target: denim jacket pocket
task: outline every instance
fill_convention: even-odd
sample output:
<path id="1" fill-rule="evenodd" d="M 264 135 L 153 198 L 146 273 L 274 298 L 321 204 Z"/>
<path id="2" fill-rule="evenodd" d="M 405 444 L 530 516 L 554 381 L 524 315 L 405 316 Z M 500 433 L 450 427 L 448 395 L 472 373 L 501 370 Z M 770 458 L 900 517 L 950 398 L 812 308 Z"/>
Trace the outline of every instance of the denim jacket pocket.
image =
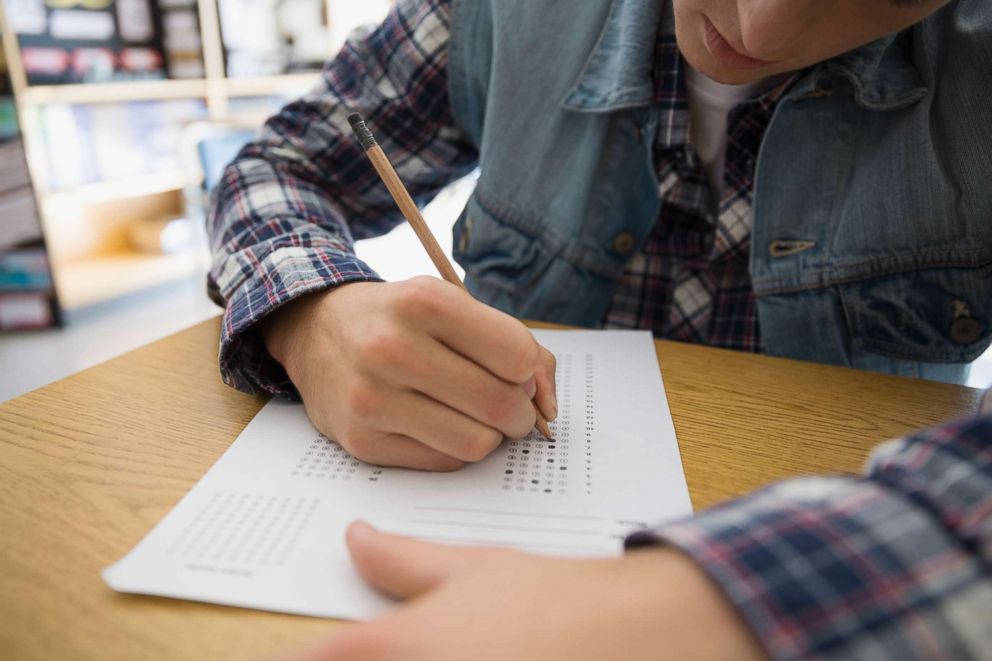
<path id="1" fill-rule="evenodd" d="M 973 361 L 985 351 L 992 341 L 992 264 L 977 268 L 954 268 L 922 270 L 888 275 L 841 286 L 839 290 L 851 337 L 851 347 L 855 352 L 866 351 L 896 358 L 935 363 L 964 363 Z"/>
<path id="2" fill-rule="evenodd" d="M 465 268 L 467 279 L 488 289 L 495 288 L 506 294 L 514 294 L 532 289 L 548 269 L 554 257 L 528 225 L 517 222 L 482 205 L 477 190 L 470 199 L 453 229 L 453 257 Z"/>

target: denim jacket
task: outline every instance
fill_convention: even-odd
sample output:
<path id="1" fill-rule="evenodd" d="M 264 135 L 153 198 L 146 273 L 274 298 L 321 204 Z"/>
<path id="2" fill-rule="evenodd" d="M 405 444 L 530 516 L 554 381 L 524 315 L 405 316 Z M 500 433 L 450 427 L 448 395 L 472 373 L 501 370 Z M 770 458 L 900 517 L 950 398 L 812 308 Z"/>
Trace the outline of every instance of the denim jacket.
<path id="1" fill-rule="evenodd" d="M 803 73 L 776 108 L 756 164 L 750 268 L 766 352 L 772 355 L 951 381 L 964 381 L 969 364 L 992 342 L 992 113 L 987 97 L 992 86 L 992 14 L 985 0 L 957 0 L 914 27 L 822 63 Z M 455 0 L 449 71 L 451 102 L 458 125 L 479 149 L 481 174 L 477 189 L 455 227 L 454 254 L 466 270 L 468 288 L 482 300 L 520 317 L 591 326 L 601 321 L 626 260 L 636 253 L 658 218 L 659 202 L 651 149 L 659 124 L 651 87 L 655 33 L 663 3 L 656 0 Z"/>

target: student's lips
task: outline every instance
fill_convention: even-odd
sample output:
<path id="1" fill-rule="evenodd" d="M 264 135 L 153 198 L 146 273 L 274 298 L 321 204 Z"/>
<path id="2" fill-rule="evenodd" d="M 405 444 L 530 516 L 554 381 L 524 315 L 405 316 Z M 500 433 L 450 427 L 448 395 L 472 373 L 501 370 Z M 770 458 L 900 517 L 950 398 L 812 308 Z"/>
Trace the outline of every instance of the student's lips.
<path id="1" fill-rule="evenodd" d="M 734 69 L 753 69 L 766 67 L 777 63 L 774 61 L 762 60 L 748 56 L 734 49 L 709 19 L 704 16 L 707 47 L 710 52 L 721 64 Z"/>

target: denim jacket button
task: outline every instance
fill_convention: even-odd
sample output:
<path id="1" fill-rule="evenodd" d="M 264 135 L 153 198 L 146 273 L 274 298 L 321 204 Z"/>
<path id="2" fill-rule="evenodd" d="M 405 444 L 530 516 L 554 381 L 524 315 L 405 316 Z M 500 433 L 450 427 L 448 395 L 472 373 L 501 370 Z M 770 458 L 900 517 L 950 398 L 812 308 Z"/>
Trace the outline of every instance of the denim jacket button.
<path id="1" fill-rule="evenodd" d="M 968 345 L 974 343 L 980 338 L 982 331 L 982 326 L 974 317 L 968 316 L 962 316 L 953 321 L 950 328 L 950 335 L 954 342 L 963 345 Z"/>
<path id="2" fill-rule="evenodd" d="M 613 240 L 612 247 L 614 251 L 621 254 L 625 254 L 631 251 L 634 247 L 636 243 L 634 236 L 629 232 L 624 231 L 617 234 Z"/>

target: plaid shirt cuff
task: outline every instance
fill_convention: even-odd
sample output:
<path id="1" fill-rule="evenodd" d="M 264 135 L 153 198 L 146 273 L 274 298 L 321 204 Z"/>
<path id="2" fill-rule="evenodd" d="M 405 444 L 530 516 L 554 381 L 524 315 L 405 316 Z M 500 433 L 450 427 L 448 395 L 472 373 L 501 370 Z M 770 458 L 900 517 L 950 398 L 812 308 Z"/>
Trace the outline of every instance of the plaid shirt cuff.
<path id="1" fill-rule="evenodd" d="M 229 299 L 223 319 L 220 346 L 220 370 L 225 383 L 247 393 L 255 393 L 260 390 L 288 399 L 299 399 L 299 395 L 282 366 L 270 356 L 261 337 L 254 329 L 256 324 L 279 307 L 302 296 L 353 282 L 382 281 L 377 273 L 353 255 L 326 247 L 279 247 L 258 263 L 254 272 L 234 289 Z"/>
<path id="2" fill-rule="evenodd" d="M 880 447 L 873 460 L 868 478 L 803 478 L 784 482 L 703 512 L 693 518 L 634 534 L 626 540 L 627 549 L 667 543 L 688 555 L 713 580 L 773 658 L 898 658 L 903 659 L 986 658 L 992 642 L 987 613 L 992 609 L 992 577 L 988 574 L 992 512 L 992 421 L 991 417 L 931 431 Z"/>

